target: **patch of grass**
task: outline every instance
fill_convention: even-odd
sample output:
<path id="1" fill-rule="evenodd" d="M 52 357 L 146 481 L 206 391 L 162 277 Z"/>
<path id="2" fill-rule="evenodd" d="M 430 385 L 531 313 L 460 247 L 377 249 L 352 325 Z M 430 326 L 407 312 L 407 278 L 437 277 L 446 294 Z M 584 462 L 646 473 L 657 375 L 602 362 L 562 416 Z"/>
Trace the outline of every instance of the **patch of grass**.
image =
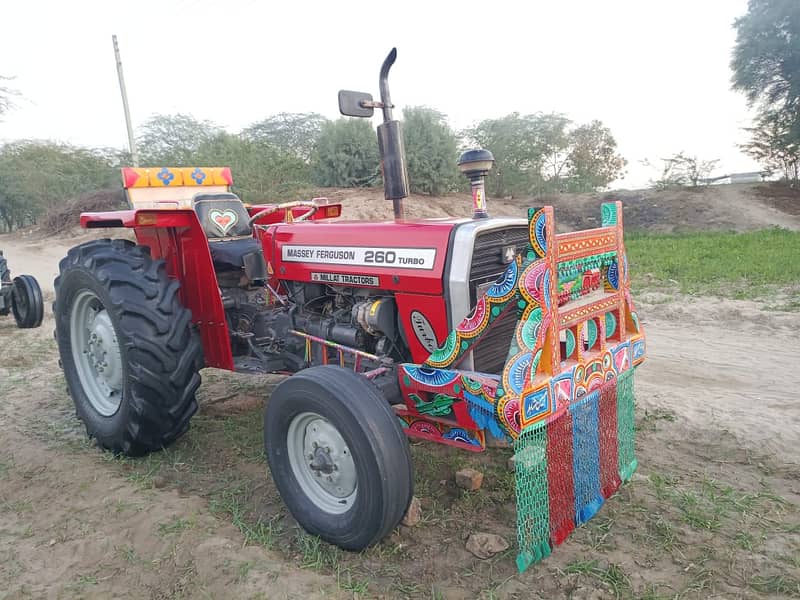
<path id="1" fill-rule="evenodd" d="M 210 502 L 211 512 L 227 514 L 231 519 L 233 525 L 237 527 L 244 536 L 246 544 L 256 544 L 268 549 L 272 548 L 276 539 L 281 533 L 281 528 L 275 524 L 280 517 L 276 516 L 273 520 L 265 521 L 260 517 L 256 519 L 251 517 L 246 508 L 246 500 L 249 495 L 249 491 L 241 486 L 237 487 L 225 488 L 214 496 Z"/>
<path id="2" fill-rule="evenodd" d="M 245 561 L 238 565 L 237 572 L 237 580 L 241 582 L 246 579 L 253 566 L 253 562 Z"/>
<path id="3" fill-rule="evenodd" d="M 126 545 L 124 546 L 116 547 L 115 549 L 124 560 L 129 563 L 135 564 L 143 561 L 138 555 L 132 545 Z"/>
<path id="4" fill-rule="evenodd" d="M 639 431 L 648 431 L 653 432 L 658 431 L 659 428 L 658 421 L 666 421 L 670 423 L 676 421 L 676 416 L 674 412 L 670 410 L 658 407 L 652 410 L 645 409 L 645 414 L 636 424 L 636 429 Z"/>
<path id="5" fill-rule="evenodd" d="M 171 521 L 159 524 L 158 531 L 160 535 L 169 535 L 193 528 L 195 524 L 195 520 L 192 518 L 188 519 L 182 518 L 176 518 Z"/>
<path id="6" fill-rule="evenodd" d="M 757 591 L 773 595 L 783 595 L 791 597 L 800 598 L 800 580 L 788 576 L 780 575 L 756 575 L 751 578 L 749 582 L 750 587 Z"/>
<path id="7" fill-rule="evenodd" d="M 249 462 L 265 462 L 263 434 L 263 425 L 260 412 L 249 412 L 244 414 L 226 417 L 223 421 L 223 433 L 227 449 Z"/>
<path id="8" fill-rule="evenodd" d="M 367 593 L 369 586 L 369 582 L 366 580 L 360 580 L 354 579 L 350 569 L 344 568 L 346 569 L 337 568 L 336 575 L 337 585 L 341 590 L 351 592 L 354 594 L 363 595 Z"/>
<path id="9" fill-rule="evenodd" d="M 75 580 L 67 584 L 66 588 L 76 591 L 80 591 L 84 589 L 89 586 L 97 585 L 98 581 L 95 575 L 79 575 Z"/>
<path id="10" fill-rule="evenodd" d="M 0 460 L 0 480 L 8 478 L 9 471 L 14 467 L 13 456 L 7 459 Z"/>
<path id="11" fill-rule="evenodd" d="M 800 254 L 800 233 L 777 228 L 744 233 L 706 232 L 699 233 L 661 234 L 632 233 L 626 236 L 626 248 L 631 266 L 632 282 L 635 288 L 658 287 L 677 288 L 684 294 L 707 294 L 738 298 L 757 298 L 767 296 L 777 287 L 795 286 L 800 277 L 800 261 L 795 260 Z M 789 300 L 787 307 L 798 305 L 797 301 Z"/>
<path id="12" fill-rule="evenodd" d="M 341 551 L 338 547 L 333 546 L 323 541 L 318 537 L 307 533 L 299 529 L 294 541 L 300 553 L 301 563 L 302 568 L 310 568 L 316 570 L 328 569 L 329 568 L 338 571 Z"/>
<path id="13" fill-rule="evenodd" d="M 610 589 L 616 598 L 627 597 L 631 595 L 631 585 L 629 579 L 620 566 L 614 563 L 610 563 L 606 568 L 602 568 L 597 560 L 580 561 L 580 560 L 569 564 L 563 572 L 567 574 L 580 574 L 590 576 L 599 580 L 606 584 Z"/>

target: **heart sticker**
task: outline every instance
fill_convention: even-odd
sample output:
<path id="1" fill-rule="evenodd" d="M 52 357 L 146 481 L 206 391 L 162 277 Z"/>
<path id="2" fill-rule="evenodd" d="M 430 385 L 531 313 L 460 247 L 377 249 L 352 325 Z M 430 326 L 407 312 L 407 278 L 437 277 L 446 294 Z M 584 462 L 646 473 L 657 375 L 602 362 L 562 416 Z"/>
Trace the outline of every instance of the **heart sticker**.
<path id="1" fill-rule="evenodd" d="M 235 225 L 238 220 L 238 216 L 235 211 L 228 209 L 225 210 L 213 209 L 209 211 L 208 215 L 211 220 L 225 236 L 231 228 Z"/>

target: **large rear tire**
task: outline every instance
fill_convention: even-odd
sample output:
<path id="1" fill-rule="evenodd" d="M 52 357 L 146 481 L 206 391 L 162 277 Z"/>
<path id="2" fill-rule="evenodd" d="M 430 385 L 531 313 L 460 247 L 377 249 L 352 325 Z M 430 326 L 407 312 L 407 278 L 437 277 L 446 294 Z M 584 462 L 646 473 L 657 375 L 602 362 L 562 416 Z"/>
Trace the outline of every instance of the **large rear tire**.
<path id="1" fill-rule="evenodd" d="M 104 240 L 88 242 L 71 249 L 59 265 L 60 273 L 55 282 L 56 301 L 54 305 L 57 341 L 68 389 L 89 436 L 95 438 L 100 447 L 134 457 L 165 447 L 185 432 L 197 407 L 195 393 L 200 383 L 199 371 L 203 364 L 200 339 L 191 322 L 191 313 L 180 303 L 178 282 L 167 277 L 164 261 L 151 259 L 149 249 L 124 240 Z"/>
<path id="2" fill-rule="evenodd" d="M 357 551 L 379 541 L 397 526 L 408 508 L 413 492 L 413 468 L 407 439 L 394 412 L 375 386 L 360 375 L 337 366 L 319 366 L 304 370 L 282 382 L 271 394 L 264 413 L 264 443 L 271 474 L 280 494 L 292 515 L 306 531 L 344 549 Z"/>
<path id="3" fill-rule="evenodd" d="M 16 323 L 19 328 L 34 328 L 40 326 L 42 322 L 44 311 L 44 305 L 42 292 L 37 280 L 33 276 L 27 275 L 22 275 L 14 278 L 13 283 L 14 288 L 11 295 L 12 309 Z"/>

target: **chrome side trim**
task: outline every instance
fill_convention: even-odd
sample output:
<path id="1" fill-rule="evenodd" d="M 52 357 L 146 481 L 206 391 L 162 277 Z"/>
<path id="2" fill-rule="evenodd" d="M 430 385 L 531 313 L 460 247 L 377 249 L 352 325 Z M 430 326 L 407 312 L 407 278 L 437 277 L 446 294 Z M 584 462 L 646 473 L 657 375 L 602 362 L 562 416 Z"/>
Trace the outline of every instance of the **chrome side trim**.
<path id="1" fill-rule="evenodd" d="M 470 221 L 456 226 L 450 257 L 449 281 L 447 283 L 450 302 L 450 330 L 455 329 L 460 323 L 471 311 L 469 281 L 475 240 L 478 234 L 488 231 L 507 228 L 513 226 L 527 226 L 527 220 L 523 218 L 491 218 Z M 459 363 L 459 369 L 469 370 L 474 369 L 472 352 Z"/>

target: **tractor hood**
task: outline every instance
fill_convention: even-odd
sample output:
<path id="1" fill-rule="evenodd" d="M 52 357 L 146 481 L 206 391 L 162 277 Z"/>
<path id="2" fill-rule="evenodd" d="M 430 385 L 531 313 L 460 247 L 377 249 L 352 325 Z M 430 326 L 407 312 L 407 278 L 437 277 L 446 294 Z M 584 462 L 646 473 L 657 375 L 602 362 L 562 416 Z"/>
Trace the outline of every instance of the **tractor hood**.
<path id="1" fill-rule="evenodd" d="M 263 233 L 264 249 L 272 268 L 280 279 L 313 282 L 429 294 L 443 294 L 443 277 L 449 248 L 453 240 L 453 232 L 460 224 L 472 222 L 468 219 L 429 219 L 414 221 L 365 222 L 361 221 L 325 221 L 281 224 L 270 227 Z"/>

